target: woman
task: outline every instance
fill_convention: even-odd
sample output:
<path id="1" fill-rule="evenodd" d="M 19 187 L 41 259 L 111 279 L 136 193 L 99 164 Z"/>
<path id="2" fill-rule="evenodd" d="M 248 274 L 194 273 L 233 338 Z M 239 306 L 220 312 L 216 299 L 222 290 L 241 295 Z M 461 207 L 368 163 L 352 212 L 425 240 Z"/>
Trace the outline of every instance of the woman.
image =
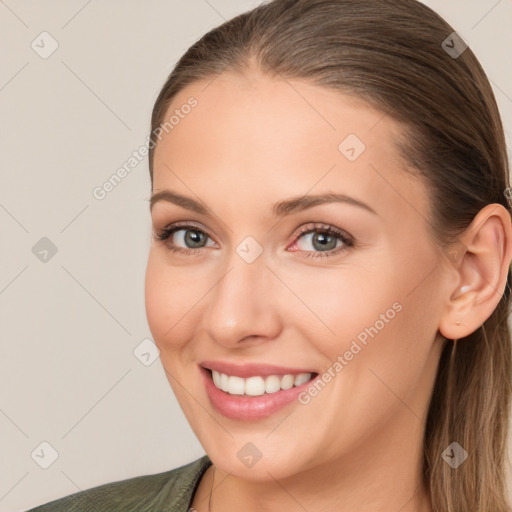
<path id="1" fill-rule="evenodd" d="M 507 154 L 501 120 L 489 82 L 472 51 L 445 21 L 417 0 L 275 0 L 238 16 L 209 32 L 183 55 L 161 90 L 153 109 L 149 155 L 152 190 L 150 205 L 154 235 L 146 272 L 146 312 L 167 378 L 191 426 L 208 455 L 172 471 L 101 485 L 32 510 L 39 512 L 82 510 L 311 511 L 510 512 L 506 495 L 504 463 L 511 381 L 510 331 L 507 322 L 510 300 L 512 237 Z"/>

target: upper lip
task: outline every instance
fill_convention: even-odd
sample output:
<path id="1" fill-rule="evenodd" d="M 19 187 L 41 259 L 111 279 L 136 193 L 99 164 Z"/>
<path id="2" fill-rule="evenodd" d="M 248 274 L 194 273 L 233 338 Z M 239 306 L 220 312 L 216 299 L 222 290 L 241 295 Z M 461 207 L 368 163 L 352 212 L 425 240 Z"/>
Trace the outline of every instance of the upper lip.
<path id="1" fill-rule="evenodd" d="M 317 373 L 311 370 L 292 368 L 262 363 L 249 363 L 241 365 L 224 361 L 218 361 L 206 360 L 199 363 L 202 367 L 232 376 L 236 376 L 244 378 L 255 376 L 260 376 L 279 375 L 290 374 L 294 375 L 302 373 Z"/>

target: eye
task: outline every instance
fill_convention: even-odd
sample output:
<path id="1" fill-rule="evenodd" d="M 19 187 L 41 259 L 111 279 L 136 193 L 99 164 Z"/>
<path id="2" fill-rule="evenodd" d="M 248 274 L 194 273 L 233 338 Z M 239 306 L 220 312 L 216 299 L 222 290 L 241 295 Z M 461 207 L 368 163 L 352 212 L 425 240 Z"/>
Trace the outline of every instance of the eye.
<path id="1" fill-rule="evenodd" d="M 193 224 L 189 223 L 175 223 L 166 227 L 159 232 L 154 233 L 155 239 L 168 246 L 169 251 L 176 253 L 187 255 L 195 255 L 200 253 L 199 249 L 205 248 L 201 244 L 208 238 L 210 238 L 207 233 Z M 183 244 L 186 248 L 176 246 L 176 242 Z M 175 238 L 171 244 L 168 240 L 173 238 Z"/>
<path id="2" fill-rule="evenodd" d="M 322 258 L 337 255 L 347 250 L 355 245 L 353 237 L 347 233 L 333 226 L 317 223 L 313 223 L 308 225 L 301 227 L 295 236 L 296 240 L 294 247 L 299 242 L 305 241 L 306 242 L 300 250 L 305 253 L 303 257 Z M 307 246 L 313 247 L 313 250 L 308 250 Z M 337 243 L 341 240 L 341 244 Z"/>

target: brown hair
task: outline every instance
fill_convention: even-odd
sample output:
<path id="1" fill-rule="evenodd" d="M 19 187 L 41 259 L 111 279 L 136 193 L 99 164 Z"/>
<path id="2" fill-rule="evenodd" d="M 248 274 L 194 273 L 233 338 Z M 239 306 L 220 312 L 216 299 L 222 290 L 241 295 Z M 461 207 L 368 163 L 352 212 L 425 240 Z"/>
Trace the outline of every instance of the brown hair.
<path id="1" fill-rule="evenodd" d="M 505 139 L 498 108 L 488 79 L 470 47 L 458 55 L 450 55 L 443 43 L 448 38 L 448 48 L 457 48 L 453 38 L 453 28 L 430 8 L 415 0 L 275 0 L 263 4 L 214 28 L 189 48 L 177 63 L 158 96 L 152 112 L 149 160 L 151 182 L 153 186 L 153 160 L 156 142 L 155 131 L 162 122 L 170 103 L 178 92 L 195 81 L 214 78 L 225 70 L 243 75 L 251 66 L 267 76 L 302 80 L 311 84 L 355 95 L 404 124 L 405 139 L 397 142 L 397 148 L 409 168 L 428 183 L 431 216 L 429 222 L 433 239 L 444 252 L 448 252 L 479 211 L 487 204 L 498 203 L 511 210 L 505 194 L 510 181 Z M 511 271 L 509 267 L 505 290 L 495 310 L 480 328 L 465 338 L 446 343 L 441 356 L 427 417 L 424 441 L 424 483 L 429 491 L 434 512 L 510 512 L 506 492 L 504 467 L 512 383 L 512 359 L 509 325 Z M 452 442 L 458 442 L 469 454 L 467 460 L 454 470 L 441 456 Z"/>

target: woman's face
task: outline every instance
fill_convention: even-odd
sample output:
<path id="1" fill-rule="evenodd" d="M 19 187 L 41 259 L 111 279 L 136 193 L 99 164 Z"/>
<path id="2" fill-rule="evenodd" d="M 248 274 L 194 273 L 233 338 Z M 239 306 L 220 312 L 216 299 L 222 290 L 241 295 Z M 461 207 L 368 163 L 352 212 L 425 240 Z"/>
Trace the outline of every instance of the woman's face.
<path id="1" fill-rule="evenodd" d="M 164 241 L 152 240 L 146 274 L 146 307 L 148 322 L 169 382 L 191 426 L 208 455 L 219 468 L 236 476 L 261 480 L 279 479 L 323 464 L 351 460 L 350 472 L 379 460 L 415 460 L 422 439 L 427 407 L 444 338 L 437 333 L 442 304 L 441 298 L 455 283 L 443 278 L 441 261 L 428 233 L 427 192 L 423 184 L 406 173 L 391 140 L 400 135 L 400 127 L 388 117 L 352 97 L 300 82 L 285 81 L 252 74 L 247 81 L 227 72 L 214 80 L 192 83 L 174 99 L 164 120 L 175 114 L 172 128 L 163 131 L 155 152 L 153 194 L 169 190 L 188 199 L 178 204 L 164 198 L 154 202 L 151 213 L 153 229 L 157 234 L 176 221 L 182 224 Z M 201 365 L 213 362 L 272 365 L 318 374 L 316 379 L 295 389 L 250 397 L 210 389 Z M 288 207 L 275 207 L 282 202 L 330 194 L 349 197 L 348 201 L 291 202 Z M 260 369 L 248 374 L 266 377 L 280 372 Z M 192 96 L 197 102 L 193 108 L 183 107 Z M 203 207 L 203 212 L 186 207 L 196 203 Z M 233 386 L 247 384 L 239 379 L 230 379 Z M 281 398 L 288 398 L 281 407 L 274 406 Z M 404 463 L 404 472 L 418 469 Z M 224 372 L 236 377 L 238 371 Z"/>

